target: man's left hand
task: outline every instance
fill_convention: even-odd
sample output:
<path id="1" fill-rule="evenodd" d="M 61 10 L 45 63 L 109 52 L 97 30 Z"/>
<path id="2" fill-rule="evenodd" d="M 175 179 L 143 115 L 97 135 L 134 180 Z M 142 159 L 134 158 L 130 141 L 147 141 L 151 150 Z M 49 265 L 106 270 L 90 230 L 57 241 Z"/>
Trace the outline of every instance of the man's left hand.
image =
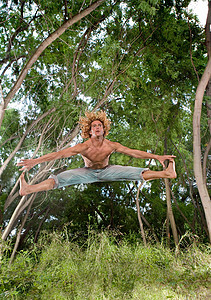
<path id="1" fill-rule="evenodd" d="M 164 163 L 166 160 L 173 161 L 175 160 L 173 159 L 177 157 L 173 155 L 164 155 L 162 156 L 158 156 L 158 158 L 157 158 L 164 168 L 165 168 L 165 164 Z"/>

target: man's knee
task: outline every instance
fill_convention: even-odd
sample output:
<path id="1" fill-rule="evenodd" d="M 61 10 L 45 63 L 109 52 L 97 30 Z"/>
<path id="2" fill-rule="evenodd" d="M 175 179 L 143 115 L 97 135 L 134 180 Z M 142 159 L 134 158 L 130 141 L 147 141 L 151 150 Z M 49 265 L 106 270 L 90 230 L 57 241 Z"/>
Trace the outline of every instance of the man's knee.
<path id="1" fill-rule="evenodd" d="M 150 173 L 150 170 L 148 169 L 144 170 L 143 170 L 141 174 L 141 177 L 145 180 L 147 180 L 148 176 L 149 178 L 148 173 Z"/>

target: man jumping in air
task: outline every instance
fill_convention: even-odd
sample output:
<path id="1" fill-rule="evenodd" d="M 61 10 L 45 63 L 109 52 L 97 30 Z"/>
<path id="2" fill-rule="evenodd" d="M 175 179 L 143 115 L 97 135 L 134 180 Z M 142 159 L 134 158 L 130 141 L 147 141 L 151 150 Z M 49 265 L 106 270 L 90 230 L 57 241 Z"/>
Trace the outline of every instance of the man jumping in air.
<path id="1" fill-rule="evenodd" d="M 47 154 L 35 159 L 22 159 L 17 165 L 23 167 L 19 169 L 24 171 L 21 175 L 20 180 L 20 195 L 22 196 L 41 191 L 45 191 L 66 186 L 84 183 L 84 184 L 96 182 L 134 180 L 138 181 L 143 180 L 145 181 L 162 178 L 176 178 L 175 165 L 174 158 L 176 157 L 172 155 L 157 155 L 126 147 L 117 142 L 112 142 L 105 138 L 109 131 L 111 122 L 107 118 L 105 112 L 101 111 L 97 112 L 87 112 L 85 117 L 80 118 L 80 124 L 82 131 L 81 136 L 87 140 L 84 142 L 60 151 Z M 34 185 L 28 185 L 24 178 L 25 171 L 30 169 L 36 165 L 44 162 L 73 156 L 77 154 L 80 154 L 84 160 L 85 167 L 64 171 L 57 175 L 52 175 L 46 180 Z M 153 171 L 146 168 L 142 168 L 127 166 L 113 165 L 109 165 L 109 156 L 115 152 L 122 153 L 136 158 L 145 159 L 157 159 L 165 168 L 164 161 L 166 160 L 170 161 L 168 167 L 162 171 Z"/>

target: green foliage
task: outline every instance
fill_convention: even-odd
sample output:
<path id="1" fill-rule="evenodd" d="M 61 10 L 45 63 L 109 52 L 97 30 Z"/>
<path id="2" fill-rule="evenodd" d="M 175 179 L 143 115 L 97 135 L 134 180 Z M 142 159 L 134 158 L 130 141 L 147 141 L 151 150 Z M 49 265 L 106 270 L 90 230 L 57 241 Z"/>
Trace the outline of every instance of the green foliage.
<path id="1" fill-rule="evenodd" d="M 194 184 L 192 149 L 192 115 L 195 90 L 198 82 L 192 63 L 193 63 L 200 77 L 206 64 L 204 32 L 193 18 L 186 13 L 187 1 L 142 1 L 105 1 L 99 8 L 67 30 L 46 49 L 28 72 L 23 84 L 13 99 L 15 108 L 7 110 L 0 134 L 1 143 L 7 141 L 0 151 L 2 164 L 16 147 L 25 130 L 39 117 L 50 109 L 55 107 L 55 112 L 43 119 L 31 129 L 15 157 L 8 165 L 1 178 L 1 185 L 3 192 L 1 199 L 2 206 L 20 175 L 15 165 L 19 157 L 30 158 L 39 146 L 37 156 L 58 150 L 60 146 L 74 130 L 80 116 L 87 109 L 92 109 L 104 96 L 106 100 L 100 108 L 105 110 L 112 122 L 112 127 L 108 138 L 129 147 L 160 154 L 166 153 L 177 155 L 176 162 L 178 178 L 172 181 L 172 190 L 178 202 L 178 207 L 172 203 L 177 226 L 181 236 L 189 226 L 179 212 L 179 207 L 203 241 L 205 234 L 200 212 L 193 202 L 197 200 L 201 206 L 195 187 L 191 201 L 192 181 Z M 25 227 L 29 233 L 29 241 L 36 233 L 41 220 L 45 220 L 42 225 L 45 230 L 60 229 L 68 223 L 73 232 L 80 232 L 86 235 L 88 223 L 99 228 L 121 228 L 124 233 L 135 232 L 139 230 L 134 199 L 137 191 L 134 186 L 133 195 L 130 190 L 133 183 L 109 183 L 67 188 L 37 195 L 30 214 L 33 221 L 27 220 Z M 0 29 L 0 61 L 2 68 L 1 84 L 4 96 L 8 93 L 27 61 L 41 43 L 64 22 L 78 13 L 89 5 L 91 1 L 49 1 L 43 0 L 38 2 L 26 1 L 5 1 L 1 1 L 0 18 L 2 25 Z M 141 210 L 161 241 L 166 216 L 165 187 L 161 180 L 149 184 L 141 193 Z M 148 161 L 134 159 L 120 154 L 112 154 L 110 163 L 146 167 L 161 171 L 161 167 Z M 52 172 L 84 166 L 80 156 L 55 162 Z M 206 108 L 204 104 L 202 116 L 202 144 L 204 152 L 208 139 Z M 18 196 L 4 214 L 4 224 L 7 224 L 20 197 Z M 29 180 L 40 171 L 39 166 L 30 170 Z M 26 239 L 20 246 L 24 249 L 30 242 Z M 82 141 L 77 135 L 72 144 Z M 109 86 L 113 83 L 113 88 L 109 92 Z M 50 213 L 45 217 L 46 208 Z"/>
<path id="2" fill-rule="evenodd" d="M 189 298 L 194 299 L 205 298 L 209 295 L 210 279 L 210 258 L 211 254 L 210 247 L 192 244 L 186 249 L 176 254 L 161 246 L 152 246 L 144 247 L 138 238 L 128 236 L 119 240 L 115 238 L 116 234 L 89 232 L 89 236 L 86 242 L 82 247 L 67 238 L 64 230 L 62 235 L 54 234 L 50 235 L 44 234 L 33 251 L 20 252 L 12 265 L 8 266 L 7 260 L 2 261 L 0 277 L 0 295 L 1 299 L 13 298 L 18 299 L 120 299 L 185 299 Z"/>

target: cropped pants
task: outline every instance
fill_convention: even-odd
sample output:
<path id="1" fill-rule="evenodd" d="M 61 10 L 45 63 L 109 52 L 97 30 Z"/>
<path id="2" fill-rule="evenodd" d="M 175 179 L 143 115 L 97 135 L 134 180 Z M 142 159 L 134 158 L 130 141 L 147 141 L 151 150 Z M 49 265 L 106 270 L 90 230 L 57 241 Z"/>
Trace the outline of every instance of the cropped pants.
<path id="1" fill-rule="evenodd" d="M 129 166 L 114 165 L 110 165 L 106 167 L 101 169 L 93 169 L 86 167 L 69 170 L 62 172 L 57 175 L 52 175 L 48 178 L 54 179 L 55 183 L 54 188 L 60 188 L 66 186 L 81 184 L 85 184 L 97 182 L 118 181 L 130 181 L 134 180 L 139 181 L 143 180 L 143 172 L 144 172 L 150 169 L 146 168 L 142 168 Z"/>

